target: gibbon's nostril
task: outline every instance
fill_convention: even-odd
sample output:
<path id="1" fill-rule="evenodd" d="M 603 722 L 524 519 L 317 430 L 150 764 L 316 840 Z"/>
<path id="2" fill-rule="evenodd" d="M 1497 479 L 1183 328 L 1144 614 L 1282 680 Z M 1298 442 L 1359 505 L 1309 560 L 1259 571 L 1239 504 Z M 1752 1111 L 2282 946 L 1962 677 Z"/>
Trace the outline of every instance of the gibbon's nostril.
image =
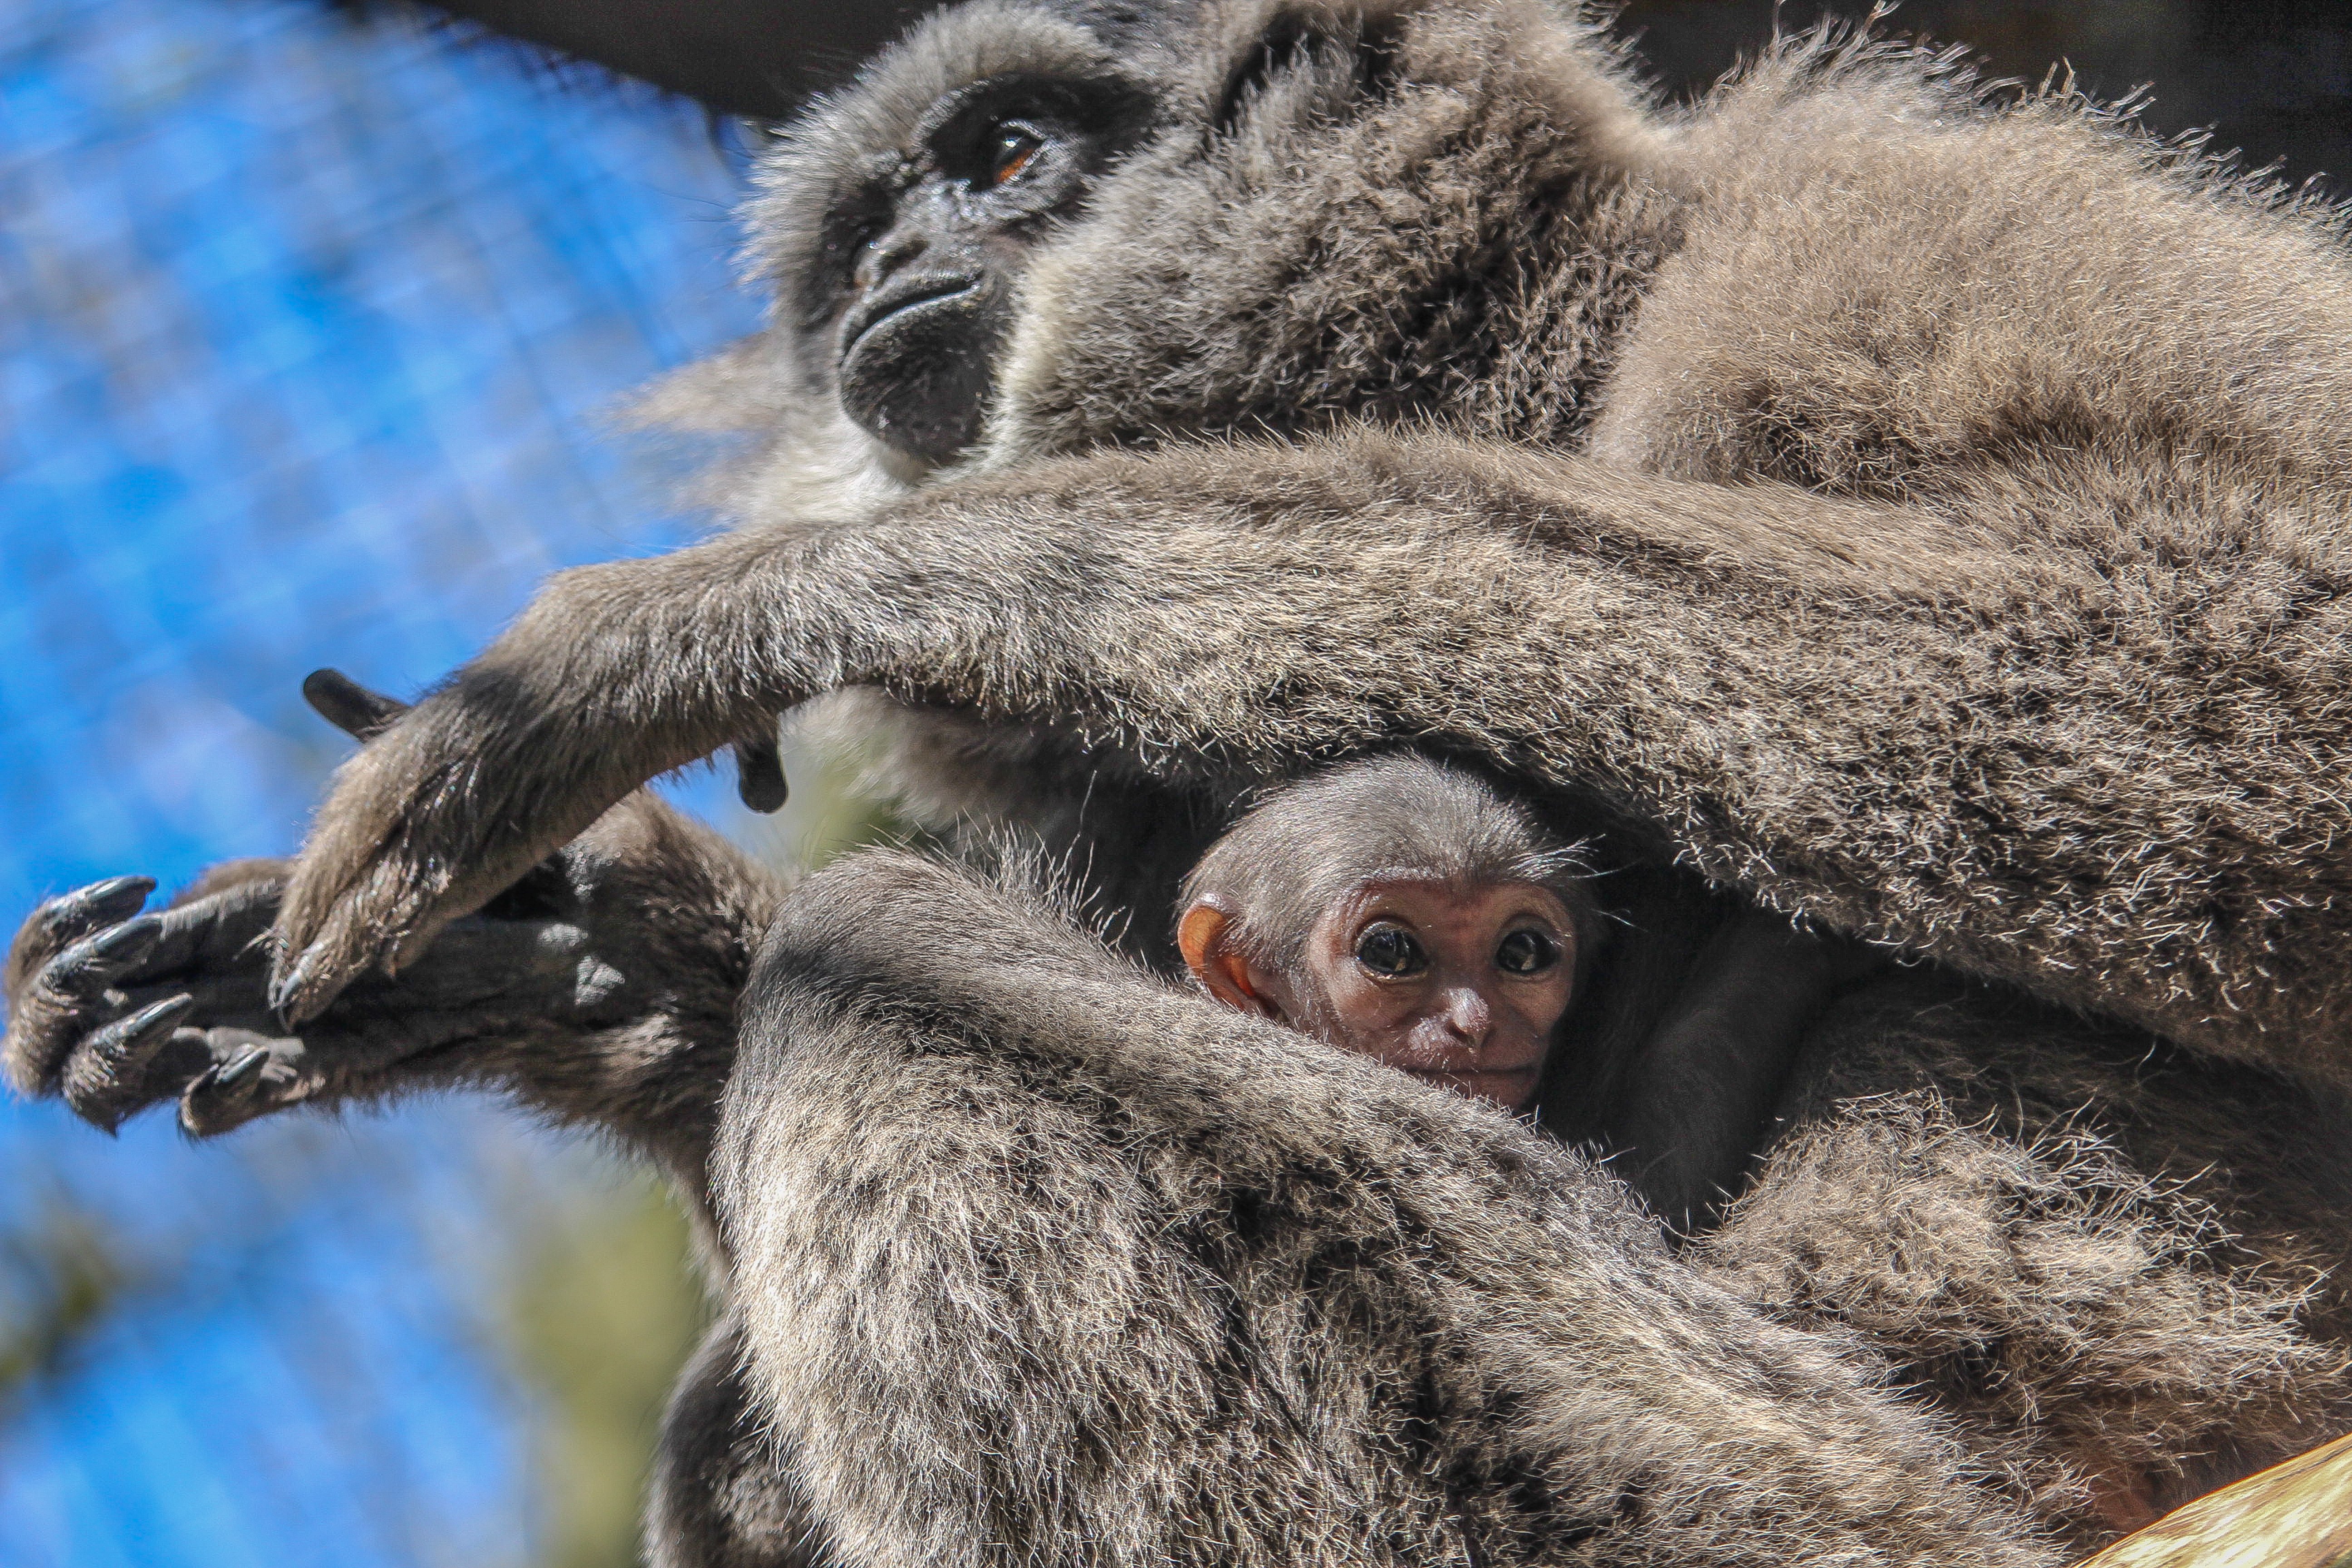
<path id="1" fill-rule="evenodd" d="M 928 247 L 928 238 L 918 231 L 900 229 L 886 235 L 867 247 L 856 266 L 856 285 L 862 291 L 869 291 L 909 261 L 921 255 Z"/>

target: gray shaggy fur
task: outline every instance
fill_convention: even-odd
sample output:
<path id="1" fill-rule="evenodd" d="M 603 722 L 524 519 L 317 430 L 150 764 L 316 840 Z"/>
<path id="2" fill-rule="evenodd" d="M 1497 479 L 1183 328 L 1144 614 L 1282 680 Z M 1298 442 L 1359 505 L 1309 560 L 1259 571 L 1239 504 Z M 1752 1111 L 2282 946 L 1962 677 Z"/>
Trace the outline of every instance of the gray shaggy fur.
<path id="1" fill-rule="evenodd" d="M 646 775 L 703 755 L 812 696 L 858 686 L 950 712 L 949 752 L 998 749 L 1007 797 L 900 760 L 913 795 L 1016 816 L 1071 817 L 1089 779 L 1117 784 L 1152 822 L 1219 809 L 1234 787 L 1403 738 L 1477 757 L 1543 791 L 1592 804 L 1664 851 L 1770 905 L 2220 1053 L 2345 1082 L 2352 922 L 2335 780 L 2347 760 L 2342 526 L 2352 379 L 2352 279 L 2329 226 L 2147 145 L 2063 98 L 1993 110 L 1915 57 L 1866 46 L 1790 47 L 1685 118 L 1646 112 L 1587 30 L 1517 0 L 1300 11 L 1309 36 L 1215 122 L 1228 80 L 1269 23 L 1265 5 L 1210 5 L 1163 84 L 1164 125 L 1037 249 L 984 448 L 960 471 L 895 472 L 812 390 L 827 374 L 793 315 L 669 401 L 682 418 L 756 426 L 761 447 L 728 492 L 739 531 L 676 555 L 562 574 L 503 639 L 350 765 L 319 818 L 279 924 L 287 1000 L 308 1007 L 490 895 Z M 899 122 L 933 85 L 1075 49 L 1068 23 L 992 5 L 937 22 L 787 142 L 805 164 Z M 805 273 L 793 179 L 766 209 L 772 269 Z"/>
<path id="2" fill-rule="evenodd" d="M 1596 1168 L 1498 1114 L 1187 994 L 1110 955 L 1019 858 L 992 880 L 889 854 L 858 857 L 782 896 L 719 846 L 639 796 L 555 863 L 564 889 L 464 920 L 396 983 L 365 983 L 273 1050 L 300 1075 L 218 1092 L 201 1071 L 273 1031 L 254 932 L 268 918 L 284 868 L 247 862 L 173 909 L 160 948 L 75 1011 L 38 994 L 82 929 L 53 908 L 29 921 L 11 966 L 9 1070 L 76 1097 L 112 1017 L 193 986 L 204 1002 L 160 1054 L 80 1110 L 109 1121 L 173 1095 L 200 1134 L 269 1110 L 452 1083 L 484 1085 L 656 1154 L 707 1220 L 703 1164 L 728 1096 L 719 1163 L 730 1223 L 706 1231 L 706 1263 L 726 1311 L 683 1376 L 664 1431 L 646 1534 L 655 1563 L 769 1568 L 1050 1551 L 1076 1521 L 1132 1545 L 1213 1516 L 1222 1542 L 1331 1561 L 1468 1546 L 1444 1532 L 1467 1519 L 1484 1561 L 1752 1560 L 1759 1542 L 1871 1561 L 2044 1561 L 2049 1539 L 2088 1546 L 2114 1533 L 2117 1500 L 2152 1508 L 2320 1438 L 2351 1420 L 2342 1284 L 2322 1277 L 2347 1213 L 2341 1119 L 2279 1084 L 1925 975 L 1885 975 L 1814 1028 L 1760 1177 L 1720 1229 L 1677 1257 Z M 1342 1484 L 1384 1500 L 1406 1533 L 1367 1549 L 1357 1515 L 1295 1506 Z M 1708 1482 L 1693 1453 L 1730 1465 L 1703 1516 L 1650 1508 Z M 1601 1521 L 1561 1510 L 1614 1489 L 1624 1506 Z M 516 943 L 563 955 L 556 979 L 516 963 Z M 1685 1394 L 1628 1409 L 1623 1378 Z M 604 973 L 624 981 L 584 1000 L 572 979 Z M 752 945 L 761 976 L 730 1028 Z M 1759 1366 L 1782 1369 L 1759 1405 Z"/>
<path id="3" fill-rule="evenodd" d="M 2057 1131 L 2021 1142 L 1957 1123 L 1939 1099 L 1924 1096 L 1855 1102 L 1838 1120 L 1809 1125 L 1769 1159 L 1754 1184 L 1690 1256 L 1706 1277 L 1780 1320 L 1854 1335 L 1953 1418 L 1979 1460 L 2000 1469 L 2013 1496 L 2079 1548 L 2096 1546 L 2133 1514 L 2156 1512 L 2339 1429 L 2351 1415 L 2342 1348 L 2315 1341 L 2303 1326 L 2317 1276 L 2248 1255 L 2209 1202 L 2134 1170 L 2092 1133 Z"/>
<path id="4" fill-rule="evenodd" d="M 36 916 L 10 979 L 10 1071 L 109 1121 L 163 1095 L 207 1131 L 221 1065 L 259 1031 L 280 1058 L 227 1099 L 292 1081 L 312 1103 L 468 1069 L 572 1115 L 705 1148 L 723 1079 L 738 1302 L 673 1418 L 655 1533 L 673 1561 L 800 1562 L 819 1502 L 852 1562 L 1168 1548 L 1197 1513 L 1214 1550 L 1450 1551 L 1447 1481 L 1527 1472 L 1601 1513 L 1557 1555 L 1643 1553 L 1643 1521 L 1693 1555 L 1885 1554 L 1971 1561 L 2041 1551 L 1939 1468 L 1936 1417 L 2040 1528 L 2095 1540 L 2127 1502 L 2276 1455 L 2346 1424 L 2346 1167 L 2352 903 L 2342 845 L 2352 643 L 2345 582 L 2352 285 L 2332 223 L 2147 143 L 2063 97 L 1990 108 L 1928 60 L 1865 45 L 1790 44 L 1686 115 L 1646 108 L 1587 28 L 1520 0 L 1288 8 L 1297 46 L 1261 52 L 1275 5 L 1213 2 L 1164 44 L 1107 61 L 1079 16 L 993 2 L 941 17 L 787 137 L 759 216 L 764 272 L 813 276 L 802 203 L 951 83 L 1013 65 L 1118 69 L 1150 82 L 1162 121 L 1034 254 L 983 447 L 951 470 L 887 458 L 841 416 L 799 311 L 655 398 L 656 416 L 746 438 L 715 490 L 736 531 L 672 556 L 563 574 L 508 636 L 348 764 L 283 898 L 192 903 L 163 937 L 179 964 L 76 946 L 121 917 L 114 892 Z M 818 697 L 917 809 L 1034 826 L 1150 950 L 1177 878 L 1250 789 L 1400 743 L 1464 759 L 1723 891 L 1932 963 L 1919 993 L 1883 981 L 1814 1031 L 1756 1187 L 1712 1241 L 1662 1253 L 1585 1165 L 1457 1106 L 1174 999 L 1021 903 L 894 861 L 791 914 L 744 1063 L 704 1002 L 734 996 L 754 929 L 688 907 L 707 847 L 639 835 L 622 861 L 653 900 L 562 921 L 625 978 L 619 1024 L 548 1032 L 457 1007 L 444 952 L 490 953 L 498 892 L 638 784 Z M 1561 1367 L 1610 1382 L 1620 1353 L 1679 1391 L 1693 1368 L 1747 1391 L 1774 1355 L 1799 1373 L 1739 1422 L 1664 1426 L 1655 1516 L 1604 1434 L 1528 1425 Z M 879 888 L 1010 925 L 950 986 Z M 1835 1442 L 1882 1421 L 1901 1478 L 1892 1526 L 1837 1510 L 1888 1500 L 1886 1468 L 1819 1464 L 1773 1436 L 1818 1415 Z M 115 1034 L 128 994 L 91 981 L 209 988 L 163 1053 Z M 1692 1434 L 1746 1468 L 1706 1544 L 1672 1450 Z M 1534 1492 L 1464 1491 L 1509 1551 L 1554 1552 Z M 250 947 L 203 939 L 274 914 L 291 1029 L 268 1017 Z M 1312 1266 L 1410 1220 L 1445 1245 Z M 605 995 L 517 968 L 554 1017 Z M 1217 1206 L 1299 1158 L 1278 1209 Z M 1455 1402 L 1432 1425 L 1390 1377 L 1403 1367 Z M 1296 1504 L 1372 1501 L 1395 1537 Z M 1324 1097 L 1307 1147 L 1274 1087 Z M 1911 1380 L 1881 1401 L 1851 1365 Z"/>
<path id="5" fill-rule="evenodd" d="M 1915 974 L 1849 998 L 1814 1028 L 1780 1110 L 1787 1132 L 1718 1238 L 1740 1268 L 1780 1279 L 1764 1292 L 1862 1327 L 1944 1405 L 2020 1458 L 2043 1517 L 2068 1521 L 2086 1542 L 2114 1522 L 2086 1512 L 2085 1475 L 2136 1476 L 2148 1507 L 2164 1508 L 2352 1427 L 2352 1278 L 2346 1277 L 2352 1142 L 2342 1100 L 2240 1068 L 2213 1065 L 2143 1034 L 2092 1026 L 1928 975 Z M 1784 1245 L 1816 1276 L 1800 1289 L 1770 1259 Z"/>
<path id="6" fill-rule="evenodd" d="M 911 857 L 870 852 L 803 883 L 767 942 L 745 1003 L 744 1057 L 728 1092 L 714 1175 L 746 1322 L 749 1376 L 815 1507 L 853 1561 L 1215 1563 L 2044 1562 L 2027 1531 L 1981 1487 L 1933 1419 L 1886 1395 L 1830 1341 L 1782 1330 L 1677 1265 L 1610 1178 L 1498 1112 L 1159 983 L 1076 932 L 1055 908 Z"/>

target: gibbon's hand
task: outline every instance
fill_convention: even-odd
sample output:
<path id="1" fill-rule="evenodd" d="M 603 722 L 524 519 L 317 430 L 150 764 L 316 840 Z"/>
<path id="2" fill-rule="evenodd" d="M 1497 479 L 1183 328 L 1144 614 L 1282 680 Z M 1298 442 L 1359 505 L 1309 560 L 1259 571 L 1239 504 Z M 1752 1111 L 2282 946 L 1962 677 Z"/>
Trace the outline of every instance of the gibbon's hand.
<path id="1" fill-rule="evenodd" d="M 636 781 L 620 783 L 532 831 L 513 831 L 524 815 L 500 788 L 516 775 L 501 765 L 460 683 L 424 700 L 340 768 L 299 860 L 290 868 L 276 915 L 269 1002 L 289 1027 L 318 1018 L 353 981 L 371 973 L 389 979 L 416 962 L 452 921 L 478 909 L 591 823 Z M 464 834 L 465 843 L 448 842 L 453 828 Z"/>
<path id="2" fill-rule="evenodd" d="M 560 919 L 469 920 L 448 931 L 427 961 L 401 979 L 355 986 L 305 1028 L 281 1027 L 268 1002 L 267 933 L 284 886 L 285 862 L 245 861 L 217 868 L 184 900 L 151 915 L 137 913 L 153 883 L 145 878 L 114 878 L 42 906 L 21 929 L 8 963 L 5 1062 L 10 1079 L 26 1094 L 61 1095 L 76 1113 L 107 1131 L 152 1103 L 176 1099 L 184 1129 L 208 1137 L 293 1104 L 393 1087 L 393 1070 L 423 1055 L 483 1037 L 510 1037 L 547 1020 L 585 1021 L 572 1003 L 588 972 L 613 973 L 591 954 L 589 932 Z"/>
<path id="3" fill-rule="evenodd" d="M 244 860 L 212 868 L 169 909 L 142 915 L 152 879 L 113 878 L 42 905 L 19 931 L 5 973 L 9 1024 L 0 1061 L 23 1093 L 63 1096 L 77 1113 L 108 1131 L 151 1104 L 176 1098 L 185 1130 L 207 1137 L 292 1104 L 385 1091 L 405 1081 L 508 1075 L 529 1065 L 457 1049 L 462 1046 L 555 1040 L 637 1024 L 688 984 L 679 978 L 690 963 L 714 970 L 703 990 L 729 995 L 742 902 L 700 886 L 728 868 L 703 834 L 649 795 L 632 796 L 478 913 L 452 922 L 400 977 L 369 976 L 298 1026 L 285 1025 L 270 1001 L 269 935 L 293 868 L 285 860 Z M 328 670 L 305 682 L 305 695 L 324 716 L 363 741 L 383 732 L 407 710 Z M 678 905 L 706 911 L 708 930 L 676 930 L 649 914 L 656 888 L 679 893 Z"/>
<path id="4" fill-rule="evenodd" d="M 674 567 L 665 559 L 576 569 L 555 576 L 511 630 L 440 689 L 395 717 L 340 770 L 287 886 L 276 923 L 272 1003 L 290 1026 L 314 1018 L 362 973 L 397 974 L 452 921 L 476 910 L 649 779 L 755 735 L 773 736 L 773 715 L 785 705 L 704 696 L 725 683 L 698 677 L 718 659 L 719 634 L 697 616 L 698 584 L 673 584 Z M 746 796 L 754 805 L 781 804 L 783 778 L 756 740 L 743 752 Z"/>

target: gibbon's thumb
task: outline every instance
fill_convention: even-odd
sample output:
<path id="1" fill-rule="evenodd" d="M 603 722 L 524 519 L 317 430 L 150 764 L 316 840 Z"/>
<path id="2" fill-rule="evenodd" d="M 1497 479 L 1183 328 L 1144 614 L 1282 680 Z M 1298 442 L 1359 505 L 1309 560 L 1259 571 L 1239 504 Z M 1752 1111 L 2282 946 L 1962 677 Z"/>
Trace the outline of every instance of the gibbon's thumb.
<path id="1" fill-rule="evenodd" d="M 320 717 L 363 743 L 379 734 L 410 709 L 410 705 L 363 686 L 330 667 L 313 671 L 302 683 L 302 696 Z"/>

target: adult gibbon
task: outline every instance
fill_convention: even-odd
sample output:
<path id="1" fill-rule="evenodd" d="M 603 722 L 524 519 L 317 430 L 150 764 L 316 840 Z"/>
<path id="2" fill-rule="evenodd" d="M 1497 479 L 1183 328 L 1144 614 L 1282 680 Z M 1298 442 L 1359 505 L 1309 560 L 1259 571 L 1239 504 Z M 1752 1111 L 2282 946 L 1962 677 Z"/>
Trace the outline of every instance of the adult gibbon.
<path id="1" fill-rule="evenodd" d="M 2142 141 L 2063 97 L 1991 106 L 1927 58 L 1855 38 L 1788 44 L 1687 115 L 1648 108 L 1586 25 L 1535 5 L 1063 6 L 981 1 L 938 16 L 777 140 L 752 214 L 779 295 L 772 329 L 656 400 L 673 420 L 754 433 L 725 493 L 735 532 L 672 556 L 564 574 L 493 648 L 374 737 L 341 774 L 302 856 L 125 926 L 145 889 L 110 885 L 36 916 L 12 971 L 11 1069 L 104 1120 L 166 1096 L 207 1131 L 280 1105 L 429 1081 L 493 1081 L 662 1152 L 712 1209 L 727 1313 L 673 1411 L 654 1535 L 677 1561 L 1252 1561 L 2038 1560 L 2343 1423 L 2344 1120 L 2352 896 L 2339 844 L 2351 612 L 2341 600 L 2352 280 L 2327 221 Z M 1779 1132 L 1723 1226 L 1674 1253 L 1600 1171 L 1517 1125 L 1181 996 L 1086 937 L 1028 879 L 871 857 L 783 894 L 629 792 L 663 769 L 762 736 L 778 712 L 813 700 L 877 736 L 912 808 L 1028 827 L 1158 954 L 1175 877 L 1251 788 L 1340 757 L 1411 744 L 1485 771 L 1624 854 L 1922 962 L 1862 988 L 1814 1023 L 1779 1095 Z M 278 968 L 268 991 L 247 940 L 274 921 Z"/>

